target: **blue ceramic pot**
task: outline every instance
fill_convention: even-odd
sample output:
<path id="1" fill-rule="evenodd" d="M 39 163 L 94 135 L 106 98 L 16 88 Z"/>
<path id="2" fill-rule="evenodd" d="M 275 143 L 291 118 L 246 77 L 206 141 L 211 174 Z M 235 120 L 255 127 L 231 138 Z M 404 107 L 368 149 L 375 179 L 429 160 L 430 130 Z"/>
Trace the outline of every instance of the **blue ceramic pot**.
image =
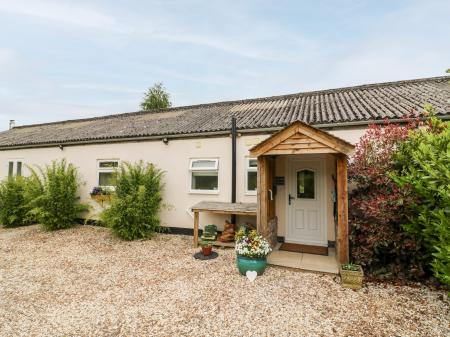
<path id="1" fill-rule="evenodd" d="M 236 260 L 238 269 L 240 273 L 241 274 L 245 276 L 247 271 L 256 271 L 258 275 L 262 275 L 264 272 L 267 266 L 267 259 L 265 258 L 253 258 L 249 257 L 241 256 L 238 255 Z"/>

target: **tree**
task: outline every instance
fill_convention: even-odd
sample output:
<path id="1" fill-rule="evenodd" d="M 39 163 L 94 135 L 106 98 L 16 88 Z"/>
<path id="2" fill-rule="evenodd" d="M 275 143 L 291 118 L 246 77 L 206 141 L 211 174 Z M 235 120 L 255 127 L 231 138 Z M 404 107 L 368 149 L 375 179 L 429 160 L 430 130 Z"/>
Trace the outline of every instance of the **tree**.
<path id="1" fill-rule="evenodd" d="M 407 222 L 405 207 L 408 202 L 404 197 L 402 190 L 398 187 L 387 173 L 394 169 L 393 156 L 399 146 L 417 126 L 418 121 L 413 119 L 406 125 L 394 124 L 388 122 L 384 125 L 371 125 L 356 147 L 356 152 L 352 162 L 349 167 L 349 179 L 355 185 L 349 201 L 349 221 L 351 232 L 351 256 L 354 261 L 364 266 L 366 273 L 381 277 L 400 277 L 416 279 L 426 276 L 420 256 L 421 247 L 417 245 L 413 238 L 404 231 L 401 225 Z"/>
<path id="2" fill-rule="evenodd" d="M 170 100 L 170 96 L 163 85 L 160 81 L 159 83 L 155 83 L 153 87 L 149 88 L 147 92 L 144 95 L 144 99 L 140 105 L 142 110 L 163 109 L 171 107 L 172 104 Z"/>

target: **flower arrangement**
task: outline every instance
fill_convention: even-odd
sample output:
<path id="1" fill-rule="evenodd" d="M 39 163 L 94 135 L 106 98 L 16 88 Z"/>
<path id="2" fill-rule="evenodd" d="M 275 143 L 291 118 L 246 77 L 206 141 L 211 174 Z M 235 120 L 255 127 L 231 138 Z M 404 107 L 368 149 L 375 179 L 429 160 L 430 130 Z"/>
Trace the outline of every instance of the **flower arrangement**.
<path id="1" fill-rule="evenodd" d="M 240 229 L 236 235 L 236 242 L 235 249 L 238 256 L 243 256 L 253 258 L 265 258 L 272 250 L 270 246 L 269 242 L 256 232 L 256 230 L 251 230 L 250 232 L 246 233 L 245 229 Z"/>
<path id="2" fill-rule="evenodd" d="M 95 187 L 94 186 L 90 193 L 92 195 L 111 195 L 113 191 L 112 190 L 111 188 L 102 187 L 98 186 Z"/>

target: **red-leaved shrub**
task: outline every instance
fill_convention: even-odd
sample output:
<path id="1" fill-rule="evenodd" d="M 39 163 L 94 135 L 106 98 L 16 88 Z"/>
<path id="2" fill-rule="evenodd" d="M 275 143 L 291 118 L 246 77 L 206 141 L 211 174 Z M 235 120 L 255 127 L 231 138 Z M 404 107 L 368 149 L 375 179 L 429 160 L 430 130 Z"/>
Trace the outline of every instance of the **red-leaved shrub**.
<path id="1" fill-rule="evenodd" d="M 351 245 L 351 255 L 354 262 L 361 264 L 369 274 L 385 277 L 401 277 L 415 279 L 422 277 L 425 273 L 420 258 L 419 250 L 421 249 L 412 238 L 405 233 L 401 226 L 406 220 L 405 195 L 387 174 L 394 169 L 393 155 L 399 144 L 407 138 L 409 131 L 418 126 L 418 121 L 413 119 L 407 124 L 395 124 L 387 122 L 383 125 L 371 125 L 356 147 L 356 153 L 349 167 L 349 179 L 354 188 L 350 194 L 349 205 L 349 221 L 351 233 L 350 239 Z"/>

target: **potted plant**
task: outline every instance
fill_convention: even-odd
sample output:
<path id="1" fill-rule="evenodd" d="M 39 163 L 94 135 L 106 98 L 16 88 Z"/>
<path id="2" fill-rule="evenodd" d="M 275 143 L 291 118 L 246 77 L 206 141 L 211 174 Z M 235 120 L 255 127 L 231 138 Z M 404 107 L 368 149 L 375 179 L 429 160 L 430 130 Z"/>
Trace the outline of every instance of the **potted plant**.
<path id="1" fill-rule="evenodd" d="M 346 288 L 357 289 L 361 289 L 362 285 L 363 277 L 364 276 L 362 267 L 359 265 L 350 263 L 340 265 L 341 285 Z"/>
<path id="2" fill-rule="evenodd" d="M 103 204 L 104 201 L 109 202 L 111 198 L 112 191 L 109 189 L 98 186 L 92 189 L 90 193 L 91 199 L 92 199 Z"/>
<path id="3" fill-rule="evenodd" d="M 204 240 L 200 242 L 201 247 L 202 251 L 202 254 L 205 256 L 209 256 L 211 254 L 212 250 L 212 243 L 210 241 Z"/>
<path id="4" fill-rule="evenodd" d="M 247 271 L 256 271 L 258 275 L 262 275 L 267 267 L 267 256 L 272 250 L 268 241 L 265 239 L 254 230 L 247 233 L 245 229 L 240 229 L 236 235 L 236 242 L 235 249 L 237 256 L 237 266 L 240 274 L 245 275 Z"/>

